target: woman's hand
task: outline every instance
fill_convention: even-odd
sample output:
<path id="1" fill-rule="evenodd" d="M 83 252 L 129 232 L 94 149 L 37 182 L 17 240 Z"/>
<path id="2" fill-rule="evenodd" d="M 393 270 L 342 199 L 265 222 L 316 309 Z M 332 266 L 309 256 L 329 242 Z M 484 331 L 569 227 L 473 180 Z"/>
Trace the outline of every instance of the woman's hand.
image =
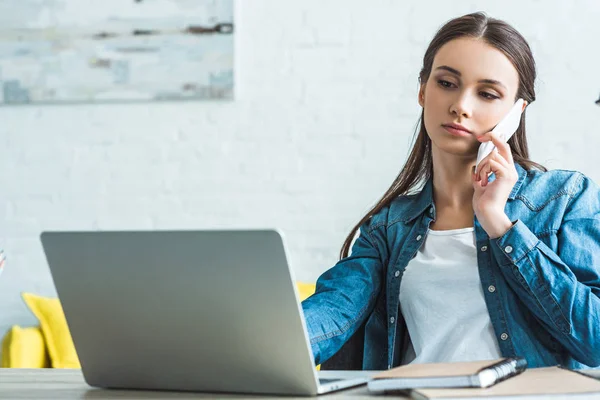
<path id="1" fill-rule="evenodd" d="M 510 146 L 504 142 L 492 131 L 477 137 L 480 142 L 492 141 L 496 148 L 486 157 L 481 162 L 477 170 L 472 175 L 472 182 L 474 187 L 473 206 L 474 211 L 481 225 L 491 238 L 496 238 L 501 236 L 512 227 L 512 223 L 506 215 L 504 210 L 511 191 L 518 179 L 518 173 L 515 167 Z M 496 178 L 490 183 L 487 178 L 492 172 Z"/>

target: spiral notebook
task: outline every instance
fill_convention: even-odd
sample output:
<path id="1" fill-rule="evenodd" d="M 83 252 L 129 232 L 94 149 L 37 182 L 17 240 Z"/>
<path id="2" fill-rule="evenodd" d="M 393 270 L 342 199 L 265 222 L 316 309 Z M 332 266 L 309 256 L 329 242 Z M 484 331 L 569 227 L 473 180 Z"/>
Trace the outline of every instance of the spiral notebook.
<path id="1" fill-rule="evenodd" d="M 416 400 L 428 400 L 487 399 L 500 400 L 563 399 L 600 400 L 600 373 L 597 378 L 588 375 L 588 371 L 576 371 L 554 366 L 555 367 L 530 368 L 522 373 L 509 379 L 487 388 L 459 388 L 415 389 L 404 393 Z"/>
<path id="2" fill-rule="evenodd" d="M 388 370 L 374 376 L 368 384 L 369 391 L 376 393 L 421 388 L 451 388 L 488 387 L 523 372 L 527 366 L 527 361 L 522 358 L 516 357 L 493 360 L 478 361 L 468 362 L 411 364 L 398 367 Z"/>

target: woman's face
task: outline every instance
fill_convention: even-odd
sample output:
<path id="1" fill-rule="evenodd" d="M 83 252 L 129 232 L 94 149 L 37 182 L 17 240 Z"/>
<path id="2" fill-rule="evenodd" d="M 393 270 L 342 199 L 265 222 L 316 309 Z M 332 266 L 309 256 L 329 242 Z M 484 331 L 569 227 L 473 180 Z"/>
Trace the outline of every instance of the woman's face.
<path id="1" fill-rule="evenodd" d="M 475 137 L 492 130 L 508 112 L 514 104 L 519 82 L 517 70 L 506 56 L 500 51 L 481 40 L 469 38 L 463 38 L 450 41 L 441 47 L 434 58 L 431 74 L 425 84 L 420 86 L 419 103 L 424 109 L 424 122 L 427 132 L 435 147 L 445 152 L 464 157 L 475 158 L 480 144 Z M 458 124 L 470 132 L 455 134 L 444 127 L 448 124 Z"/>

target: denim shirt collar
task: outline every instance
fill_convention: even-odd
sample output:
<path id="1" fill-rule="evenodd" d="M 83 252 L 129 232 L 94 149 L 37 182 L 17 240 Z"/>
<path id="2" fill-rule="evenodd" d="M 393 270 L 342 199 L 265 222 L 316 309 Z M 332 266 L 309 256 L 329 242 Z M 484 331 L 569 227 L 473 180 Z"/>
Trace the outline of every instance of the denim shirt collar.
<path id="1" fill-rule="evenodd" d="M 406 215 L 408 217 L 403 221 L 407 224 L 422 214 L 426 209 L 431 208 L 431 217 L 435 219 L 435 208 L 433 200 L 433 187 L 432 178 L 429 178 L 419 193 L 415 195 Z M 527 175 L 527 172 L 520 164 L 516 163 L 514 164 L 518 174 L 518 179 L 513 188 L 509 196 L 509 200 L 514 200 L 524 181 Z"/>

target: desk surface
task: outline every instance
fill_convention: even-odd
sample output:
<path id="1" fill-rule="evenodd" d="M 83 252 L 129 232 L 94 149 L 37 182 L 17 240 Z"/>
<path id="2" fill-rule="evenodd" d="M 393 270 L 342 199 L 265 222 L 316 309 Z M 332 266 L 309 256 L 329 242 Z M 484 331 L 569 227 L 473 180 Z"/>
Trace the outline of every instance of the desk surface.
<path id="1" fill-rule="evenodd" d="M 238 399 L 242 398 L 265 399 L 277 399 L 273 396 L 250 396 L 227 394 L 189 393 L 147 391 L 105 390 L 90 387 L 85 382 L 80 370 L 58 369 L 0 369 L 0 399 L 59 399 L 63 400 L 82 399 L 194 399 L 210 398 L 215 399 Z M 340 391 L 317 397 L 317 399 L 340 399 L 344 398 L 361 399 L 374 398 L 369 395 L 365 385 L 357 388 Z M 280 397 L 289 400 L 296 397 Z M 308 397 L 297 397 L 305 400 Z M 402 397 L 393 397 L 397 399 Z"/>
<path id="2" fill-rule="evenodd" d="M 80 370 L 54 369 L 0 369 L 0 399 L 59 399 L 63 400 L 82 399 L 192 399 L 198 398 L 227 399 L 253 398 L 258 399 L 277 399 L 273 396 L 254 396 L 190 393 L 143 391 L 106 390 L 92 388 L 86 384 Z M 382 396 L 369 396 L 366 386 L 362 386 L 357 388 L 341 391 L 318 397 L 319 400 L 349 398 L 358 400 L 365 399 L 382 398 Z M 600 380 L 600 370 L 584 371 Z M 280 397 L 289 400 L 295 397 Z M 395 395 L 393 399 L 403 399 Z"/>

